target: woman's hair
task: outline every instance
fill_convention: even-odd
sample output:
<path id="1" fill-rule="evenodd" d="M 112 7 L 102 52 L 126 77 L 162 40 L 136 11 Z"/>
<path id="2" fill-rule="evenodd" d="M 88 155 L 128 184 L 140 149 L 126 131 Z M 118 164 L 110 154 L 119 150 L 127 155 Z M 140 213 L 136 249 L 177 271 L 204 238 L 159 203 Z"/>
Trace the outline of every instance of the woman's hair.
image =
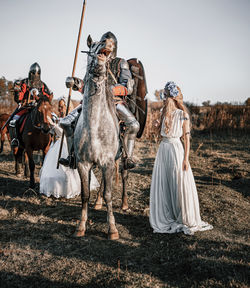
<path id="1" fill-rule="evenodd" d="M 61 100 L 62 101 L 65 103 L 65 107 L 67 107 L 67 100 L 65 96 L 60 97 L 58 100 L 58 104 Z M 70 100 L 68 113 L 70 113 L 74 108 L 74 106 L 71 100 Z"/>
<path id="2" fill-rule="evenodd" d="M 190 114 L 187 108 L 183 102 L 183 95 L 180 88 L 175 84 L 175 90 L 176 88 L 174 95 L 176 95 L 177 96 L 172 96 L 173 93 L 171 93 L 173 88 L 173 83 L 171 89 L 168 89 L 167 85 L 165 86 L 164 93 L 165 97 L 163 101 L 164 101 L 164 105 L 162 110 L 160 123 L 159 130 L 160 128 L 159 133 L 160 133 L 164 116 L 165 118 L 165 123 L 164 121 L 165 127 L 165 131 L 166 135 L 169 131 L 172 123 L 172 113 L 175 108 L 177 108 L 181 110 L 186 114 L 190 115 Z"/>

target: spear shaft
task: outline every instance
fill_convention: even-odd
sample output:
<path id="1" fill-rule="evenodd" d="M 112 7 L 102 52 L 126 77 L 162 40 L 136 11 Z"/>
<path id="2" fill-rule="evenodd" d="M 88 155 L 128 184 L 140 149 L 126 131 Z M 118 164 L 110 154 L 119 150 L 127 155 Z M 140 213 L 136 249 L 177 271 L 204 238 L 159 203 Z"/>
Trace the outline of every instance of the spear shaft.
<path id="1" fill-rule="evenodd" d="M 74 60 L 72 72 L 72 77 L 74 77 L 78 53 L 80 40 L 82 28 L 84 16 L 85 10 L 86 1 L 84 0 L 83 5 L 81 17 L 79 29 L 77 42 L 76 47 Z M 64 130 L 61 139 L 60 147 L 58 156 L 57 165 L 57 170 L 59 167 L 59 158 L 60 160 L 63 145 L 64 137 Z M 70 87 L 69 90 L 67 105 L 66 110 L 66 115 L 67 117 L 68 113 L 71 97 L 72 87 Z"/>

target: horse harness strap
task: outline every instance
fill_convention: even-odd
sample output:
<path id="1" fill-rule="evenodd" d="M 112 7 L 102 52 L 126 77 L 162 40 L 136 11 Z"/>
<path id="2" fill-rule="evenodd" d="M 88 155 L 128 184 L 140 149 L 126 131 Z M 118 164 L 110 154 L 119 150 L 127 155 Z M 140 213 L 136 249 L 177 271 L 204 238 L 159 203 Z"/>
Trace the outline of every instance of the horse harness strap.
<path id="1" fill-rule="evenodd" d="M 37 130 L 42 130 L 42 127 L 40 126 L 35 125 L 35 121 L 33 117 L 32 116 L 33 114 L 31 113 L 35 110 L 32 110 L 30 113 L 31 122 L 34 128 L 39 129 Z M 37 114 L 37 109 L 35 112 L 35 118 Z M 36 108 L 37 107 L 33 108 L 36 109 Z"/>
<path id="2" fill-rule="evenodd" d="M 118 82 L 115 77 L 113 73 L 111 71 L 109 67 L 107 70 L 110 75 L 114 81 L 116 85 Z"/>

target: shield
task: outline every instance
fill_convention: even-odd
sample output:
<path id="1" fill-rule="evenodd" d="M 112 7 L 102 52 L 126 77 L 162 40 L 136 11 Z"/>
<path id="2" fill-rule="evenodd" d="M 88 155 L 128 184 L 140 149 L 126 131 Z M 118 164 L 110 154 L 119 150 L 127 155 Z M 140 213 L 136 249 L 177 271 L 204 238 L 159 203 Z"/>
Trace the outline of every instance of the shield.
<path id="1" fill-rule="evenodd" d="M 134 58 L 127 60 L 131 72 L 133 77 L 134 81 L 133 91 L 131 95 L 128 96 L 128 104 L 131 111 L 135 116 L 137 120 L 140 124 L 140 129 L 137 134 L 137 138 L 140 138 L 142 136 L 146 122 L 147 116 L 147 101 L 145 98 L 148 92 L 147 90 L 146 79 L 144 69 L 142 64 L 137 58 Z"/>

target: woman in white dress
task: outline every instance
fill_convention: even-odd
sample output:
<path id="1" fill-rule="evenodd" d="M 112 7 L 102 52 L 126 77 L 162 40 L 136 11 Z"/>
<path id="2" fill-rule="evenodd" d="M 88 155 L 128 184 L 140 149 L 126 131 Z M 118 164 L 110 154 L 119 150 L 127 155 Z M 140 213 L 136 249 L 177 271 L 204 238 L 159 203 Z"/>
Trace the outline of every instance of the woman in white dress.
<path id="1" fill-rule="evenodd" d="M 191 235 L 197 231 L 211 230 L 214 227 L 201 220 L 200 213 L 198 196 L 192 171 L 189 162 L 190 138 L 190 124 L 189 115 L 187 109 L 183 103 L 183 97 L 180 88 L 173 82 L 168 82 L 165 87 L 164 92 L 161 96 L 164 101 L 164 106 L 162 111 L 161 120 L 158 125 L 162 139 L 159 147 L 154 165 L 150 193 L 150 224 L 153 229 L 154 233 L 174 233 L 183 231 L 186 234 Z M 180 138 L 180 137 L 184 137 L 184 149 Z"/>
<path id="2" fill-rule="evenodd" d="M 62 130 L 60 127 L 49 118 L 49 121 L 56 135 L 59 139 L 54 143 L 51 146 L 44 160 L 43 166 L 40 171 L 40 193 L 44 194 L 49 197 L 49 196 L 53 196 L 57 198 L 63 197 L 68 199 L 75 197 L 80 194 L 81 191 L 80 178 L 77 170 L 67 167 L 60 165 L 57 170 L 57 163 L 61 140 Z M 60 98 L 58 104 L 59 115 L 63 117 L 65 111 L 66 103 L 65 98 Z M 91 170 L 91 178 L 90 189 L 94 190 L 98 188 L 99 184 L 93 172 Z M 65 136 L 64 139 L 61 156 L 67 158 L 68 154 L 67 144 Z M 72 110 L 73 106 L 71 102 L 69 111 Z"/>

